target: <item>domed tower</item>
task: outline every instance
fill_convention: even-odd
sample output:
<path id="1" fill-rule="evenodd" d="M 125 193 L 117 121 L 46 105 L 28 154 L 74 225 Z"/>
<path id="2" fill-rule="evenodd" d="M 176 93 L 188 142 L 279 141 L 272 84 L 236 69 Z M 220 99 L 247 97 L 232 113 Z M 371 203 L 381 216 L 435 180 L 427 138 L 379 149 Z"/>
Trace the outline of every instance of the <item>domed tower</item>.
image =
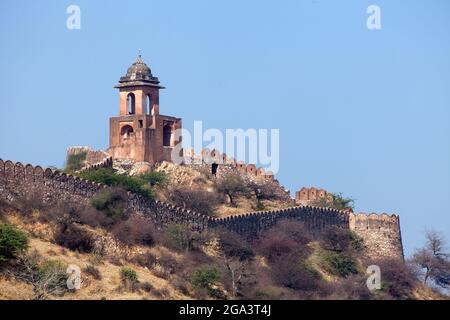
<path id="1" fill-rule="evenodd" d="M 110 118 L 110 145 L 108 151 L 114 159 L 124 160 L 145 161 L 152 163 L 163 161 L 171 161 L 171 152 L 176 145 L 181 142 L 181 138 L 175 141 L 174 136 L 174 130 L 181 128 L 181 119 L 169 116 L 159 115 L 159 90 L 165 88 L 160 83 L 157 77 L 153 76 L 150 69 L 145 63 L 139 54 L 136 60 L 128 69 L 126 75 L 121 77 L 118 84 L 114 87 L 119 89 L 120 103 L 120 109 L 119 116 Z"/>

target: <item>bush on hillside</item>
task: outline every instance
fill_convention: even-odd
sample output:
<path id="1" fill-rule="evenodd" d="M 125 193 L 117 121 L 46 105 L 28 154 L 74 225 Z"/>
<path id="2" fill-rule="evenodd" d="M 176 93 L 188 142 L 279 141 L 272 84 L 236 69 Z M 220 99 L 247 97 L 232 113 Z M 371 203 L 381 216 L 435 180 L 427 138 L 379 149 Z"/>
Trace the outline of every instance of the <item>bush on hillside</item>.
<path id="1" fill-rule="evenodd" d="M 322 264 L 325 270 L 337 276 L 346 277 L 353 274 L 357 274 L 357 265 L 355 259 L 350 255 L 346 253 L 342 252 L 337 252 L 324 250 L 320 253 L 320 257 L 322 261 Z"/>
<path id="2" fill-rule="evenodd" d="M 134 269 L 127 267 L 122 267 L 120 270 L 120 275 L 122 280 L 124 281 L 128 281 L 134 283 L 138 281 L 138 277 L 137 273 Z"/>
<path id="3" fill-rule="evenodd" d="M 236 206 L 235 198 L 240 195 L 245 195 L 249 196 L 249 190 L 245 182 L 242 177 L 238 174 L 228 174 L 218 180 L 216 185 L 217 191 L 224 194 L 229 197 L 229 201 L 231 206 Z"/>
<path id="4" fill-rule="evenodd" d="M 0 263 L 13 259 L 18 255 L 25 252 L 28 247 L 28 238 L 25 233 L 13 226 L 9 224 L 0 224 Z"/>
<path id="5" fill-rule="evenodd" d="M 94 247 L 94 241 L 92 235 L 81 227 L 74 224 L 70 224 L 68 225 L 62 225 L 57 231 L 54 236 L 55 243 L 71 250 L 80 252 L 84 253 L 88 253 L 92 251 Z"/>
<path id="6" fill-rule="evenodd" d="M 110 218 L 116 221 L 123 215 L 125 208 L 127 198 L 127 194 L 123 189 L 119 188 L 112 188 L 110 189 L 105 189 L 101 191 L 93 197 L 91 198 L 90 202 L 93 207 L 98 210 L 103 212 Z"/>
<path id="7" fill-rule="evenodd" d="M 126 190 L 140 195 L 148 199 L 154 199 L 155 193 L 153 189 L 153 186 L 160 184 L 166 180 L 165 174 L 160 172 L 154 172 L 133 176 L 124 175 L 115 173 L 113 169 L 109 168 L 99 168 L 101 169 L 89 170 L 78 173 L 78 176 L 87 180 L 105 184 L 109 186 L 122 188 Z"/>
<path id="8" fill-rule="evenodd" d="M 128 267 L 122 267 L 120 270 L 120 274 L 122 285 L 125 288 L 129 290 L 134 291 L 139 290 L 139 283 L 138 276 L 137 272 L 133 269 Z"/>
<path id="9" fill-rule="evenodd" d="M 203 267 L 195 270 L 192 275 L 191 280 L 191 284 L 197 289 L 206 289 L 209 295 L 213 296 L 213 297 L 218 295 L 217 289 L 214 288 L 214 286 L 217 282 L 220 279 L 221 275 L 218 269 L 214 267 Z"/>
<path id="10" fill-rule="evenodd" d="M 336 227 L 328 227 L 321 236 L 321 246 L 327 250 L 338 252 L 342 252 L 357 251 L 363 248 L 363 242 L 361 238 L 351 231 L 347 229 Z"/>
<path id="11" fill-rule="evenodd" d="M 330 193 L 325 197 L 320 198 L 312 203 L 315 206 L 322 207 L 326 207 L 338 210 L 349 210 L 353 211 L 355 204 L 355 200 L 351 198 L 348 198 L 344 197 L 341 193 L 335 194 Z"/>
<path id="12" fill-rule="evenodd" d="M 66 163 L 65 170 L 68 173 L 72 173 L 83 168 L 87 156 L 87 152 L 80 152 L 80 153 L 68 155 Z"/>
<path id="13" fill-rule="evenodd" d="M 112 233 L 121 241 L 126 244 L 131 245 L 140 244 L 149 245 L 153 245 L 155 241 L 155 235 L 156 229 L 153 224 L 146 219 L 139 217 L 135 216 L 131 216 L 128 220 L 118 222 L 112 229 Z"/>
<path id="14" fill-rule="evenodd" d="M 279 259 L 283 256 L 291 253 L 295 251 L 297 247 L 296 242 L 282 235 L 274 233 L 269 233 L 260 240 L 258 247 L 258 251 L 270 261 L 275 261 Z"/>
<path id="15" fill-rule="evenodd" d="M 203 214 L 211 216 L 215 214 L 214 213 L 215 207 L 219 204 L 219 200 L 218 196 L 214 193 L 202 190 L 189 189 L 179 188 L 175 188 L 169 191 L 169 200 L 177 206 Z"/>
<path id="16" fill-rule="evenodd" d="M 277 260 L 271 265 L 272 272 L 272 276 L 278 284 L 291 289 L 305 291 L 312 291 L 318 288 L 320 278 L 319 274 L 304 260 L 303 260 L 294 254 L 288 254 Z"/>
<path id="17" fill-rule="evenodd" d="M 177 224 L 173 224 L 166 227 L 166 231 L 167 241 L 167 245 L 178 250 L 183 250 L 188 251 L 196 249 L 200 240 L 200 233 L 190 230 L 189 226 Z"/>
<path id="18" fill-rule="evenodd" d="M 37 293 L 38 299 L 43 299 L 46 295 L 51 294 L 56 295 L 60 295 L 64 294 L 67 290 L 67 278 L 68 280 L 67 265 L 59 260 L 45 260 L 38 268 L 38 279 L 34 285 L 35 289 Z"/>
<path id="19" fill-rule="evenodd" d="M 97 280 L 101 280 L 102 278 L 100 270 L 96 267 L 92 265 L 89 265 L 83 269 L 83 272 L 86 274 L 90 275 L 93 279 Z"/>
<path id="20" fill-rule="evenodd" d="M 219 235 L 221 249 L 226 256 L 232 258 L 236 258 L 242 261 L 250 259 L 254 257 L 255 253 L 249 243 L 243 239 L 237 234 L 232 232 L 226 231 L 222 231 Z"/>

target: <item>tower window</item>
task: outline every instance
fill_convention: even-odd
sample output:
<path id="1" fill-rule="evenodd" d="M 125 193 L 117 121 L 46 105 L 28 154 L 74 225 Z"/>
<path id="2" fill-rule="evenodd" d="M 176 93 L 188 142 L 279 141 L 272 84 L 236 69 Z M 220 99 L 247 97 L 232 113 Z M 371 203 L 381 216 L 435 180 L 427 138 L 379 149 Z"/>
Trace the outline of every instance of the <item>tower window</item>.
<path id="1" fill-rule="evenodd" d="M 147 108 L 148 115 L 153 115 L 153 102 L 151 96 L 152 95 L 147 95 L 147 99 L 146 97 L 147 103 L 147 107 L 148 109 Z"/>
<path id="2" fill-rule="evenodd" d="M 163 146 L 171 146 L 171 140 L 172 132 L 172 128 L 170 124 L 165 124 L 163 128 Z"/>
<path id="3" fill-rule="evenodd" d="M 143 120 L 139 120 L 138 123 L 139 121 L 139 128 L 142 128 L 143 126 Z"/>
<path id="4" fill-rule="evenodd" d="M 211 171 L 212 175 L 216 176 L 217 172 L 217 170 L 219 166 L 217 163 L 213 163 L 211 167 Z"/>
<path id="5" fill-rule="evenodd" d="M 130 125 L 126 125 L 121 128 L 120 135 L 125 139 L 126 139 L 133 133 L 133 129 Z"/>
<path id="6" fill-rule="evenodd" d="M 133 93 L 129 93 L 127 97 L 127 101 L 128 111 L 129 114 L 135 114 L 135 95 Z"/>

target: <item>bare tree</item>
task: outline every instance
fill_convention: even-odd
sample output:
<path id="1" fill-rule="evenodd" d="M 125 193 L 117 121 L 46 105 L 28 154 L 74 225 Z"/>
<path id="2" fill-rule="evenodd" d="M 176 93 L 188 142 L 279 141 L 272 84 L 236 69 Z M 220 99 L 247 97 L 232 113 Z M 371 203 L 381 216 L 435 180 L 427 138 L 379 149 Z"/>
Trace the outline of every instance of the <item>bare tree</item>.
<path id="1" fill-rule="evenodd" d="M 432 280 L 437 285 L 443 288 L 450 288 L 450 255 L 445 251 L 446 243 L 444 236 L 442 234 L 435 231 L 426 231 L 426 242 L 423 248 L 418 249 L 413 255 L 412 262 L 419 266 L 424 272 L 423 280 L 424 284 L 427 284 L 428 280 Z"/>
<path id="2" fill-rule="evenodd" d="M 51 260 L 44 262 L 44 267 L 39 266 L 40 255 L 35 251 L 28 255 L 22 255 L 15 261 L 15 265 L 9 273 L 17 279 L 33 285 L 34 299 L 39 300 L 43 300 L 52 295 L 63 295 L 67 290 L 66 281 L 68 276 L 64 265 L 58 261 L 54 260 Z"/>
<path id="3" fill-rule="evenodd" d="M 251 276 L 251 267 L 250 269 L 251 262 L 254 256 L 254 253 L 248 243 L 237 234 L 225 231 L 221 231 L 219 236 L 220 240 L 220 255 L 224 263 L 229 275 L 232 294 L 232 296 L 235 300 L 238 297 L 239 293 L 243 286 L 246 279 Z"/>

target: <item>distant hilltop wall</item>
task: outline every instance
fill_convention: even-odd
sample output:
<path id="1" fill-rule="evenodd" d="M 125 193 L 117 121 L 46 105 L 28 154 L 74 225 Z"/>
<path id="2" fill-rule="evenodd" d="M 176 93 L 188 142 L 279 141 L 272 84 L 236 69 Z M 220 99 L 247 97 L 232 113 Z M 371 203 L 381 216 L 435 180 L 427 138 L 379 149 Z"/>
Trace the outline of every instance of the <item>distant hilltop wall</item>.
<path id="1" fill-rule="evenodd" d="M 249 213 L 225 218 L 216 218 L 210 217 L 165 203 L 146 199 L 136 194 L 128 193 L 127 209 L 152 221 L 158 226 L 163 226 L 176 223 L 187 225 L 196 230 L 201 231 L 208 229 L 223 228 L 238 233 L 247 238 L 254 238 L 281 219 L 301 220 L 310 231 L 321 231 L 330 226 L 337 226 L 352 230 L 364 240 L 367 256 L 372 258 L 381 257 L 403 257 L 399 218 L 395 215 L 356 214 L 332 209 L 309 206 L 300 206 L 279 210 Z M 82 179 L 59 171 L 28 164 L 24 165 L 20 162 L 4 161 L 0 158 L 0 196 L 10 200 L 24 194 L 37 193 L 47 202 L 58 201 L 62 199 L 88 203 L 89 199 L 107 186 Z"/>
<path id="2" fill-rule="evenodd" d="M 314 187 L 308 188 L 304 187 L 295 193 L 295 199 L 296 203 L 303 204 L 321 199 L 321 198 L 325 198 L 328 196 L 328 192 L 326 190 L 322 189 L 318 189 Z"/>
<path id="3" fill-rule="evenodd" d="M 112 167 L 113 163 L 113 160 L 110 154 L 102 150 L 94 150 L 90 147 L 86 146 L 74 146 L 67 149 L 67 157 L 78 154 L 86 153 L 85 165 L 78 171 L 83 171 L 92 169 L 105 168 Z"/>
<path id="4" fill-rule="evenodd" d="M 211 150 L 207 148 L 203 149 L 199 155 L 195 153 L 194 149 L 191 148 L 187 149 L 183 149 L 183 155 L 185 164 L 200 164 L 202 163 L 211 165 L 214 164 L 220 165 L 223 164 L 231 165 L 241 172 L 241 173 L 245 173 L 251 176 L 264 178 L 272 180 L 274 179 L 274 174 L 270 171 L 265 171 L 263 167 L 258 168 L 253 164 L 246 164 L 242 161 L 237 161 L 233 158 L 229 158 L 226 154 L 214 149 L 215 150 Z"/>

